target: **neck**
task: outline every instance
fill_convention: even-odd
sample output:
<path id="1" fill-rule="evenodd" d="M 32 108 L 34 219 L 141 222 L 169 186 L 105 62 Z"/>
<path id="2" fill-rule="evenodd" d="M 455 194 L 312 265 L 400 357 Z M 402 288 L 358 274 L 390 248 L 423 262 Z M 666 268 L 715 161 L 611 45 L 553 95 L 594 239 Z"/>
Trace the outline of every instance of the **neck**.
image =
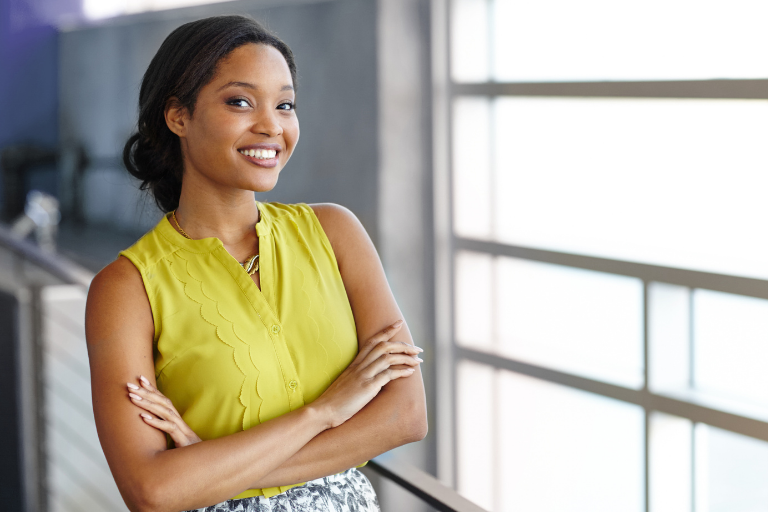
<path id="1" fill-rule="evenodd" d="M 252 191 L 240 190 L 235 193 L 224 195 L 211 194 L 211 190 L 201 194 L 192 187 L 183 187 L 178 207 L 176 211 L 177 221 L 190 238 L 197 239 L 212 237 L 219 238 L 225 247 L 233 249 L 238 252 L 241 247 L 250 245 L 255 241 L 256 237 L 254 226 L 260 219 L 260 214 Z"/>

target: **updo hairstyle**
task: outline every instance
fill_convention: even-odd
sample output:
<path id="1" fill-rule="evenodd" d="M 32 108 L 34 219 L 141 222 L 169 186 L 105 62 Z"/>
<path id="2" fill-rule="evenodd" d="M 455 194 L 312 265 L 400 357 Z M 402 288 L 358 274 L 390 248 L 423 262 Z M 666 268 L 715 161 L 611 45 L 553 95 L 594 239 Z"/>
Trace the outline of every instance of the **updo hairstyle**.
<path id="1" fill-rule="evenodd" d="M 160 210 L 166 213 L 178 208 L 183 170 L 183 162 L 179 138 L 166 125 L 164 113 L 168 100 L 174 97 L 192 116 L 199 91 L 214 78 L 218 63 L 235 49 L 249 43 L 265 44 L 274 47 L 283 55 L 289 68 L 294 86 L 296 88 L 296 68 L 293 54 L 286 44 L 253 19 L 243 16 L 218 16 L 187 23 L 174 30 L 164 41 L 151 62 L 142 80 L 139 97 L 138 131 L 129 138 L 123 150 L 123 161 L 129 173 L 141 181 L 140 190 L 149 190 Z"/>

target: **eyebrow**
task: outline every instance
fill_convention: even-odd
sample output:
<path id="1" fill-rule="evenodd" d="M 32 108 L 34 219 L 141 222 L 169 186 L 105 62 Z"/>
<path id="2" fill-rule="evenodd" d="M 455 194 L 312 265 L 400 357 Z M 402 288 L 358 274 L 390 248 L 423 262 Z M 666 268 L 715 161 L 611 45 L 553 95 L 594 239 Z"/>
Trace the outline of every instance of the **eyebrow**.
<path id="1" fill-rule="evenodd" d="M 242 87 L 254 90 L 258 90 L 258 85 L 246 82 L 231 81 L 219 88 L 217 92 L 229 87 Z M 281 87 L 280 91 L 292 91 L 294 90 L 293 86 L 289 85 L 285 85 Z"/>

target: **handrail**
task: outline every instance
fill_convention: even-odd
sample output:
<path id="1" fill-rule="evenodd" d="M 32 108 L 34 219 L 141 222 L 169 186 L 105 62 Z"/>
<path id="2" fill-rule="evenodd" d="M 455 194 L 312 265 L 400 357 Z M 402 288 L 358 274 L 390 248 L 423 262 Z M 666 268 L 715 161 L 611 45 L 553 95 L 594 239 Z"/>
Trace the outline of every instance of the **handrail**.
<path id="1" fill-rule="evenodd" d="M 415 467 L 396 462 L 386 457 L 381 457 L 368 462 L 367 467 L 395 483 L 433 507 L 438 511 L 451 512 L 486 512 L 485 510 L 457 493 L 454 489 L 448 487 L 431 475 Z"/>
<path id="2" fill-rule="evenodd" d="M 460 237 L 455 237 L 454 242 L 456 248 L 460 249 L 565 266 L 637 278 L 648 282 L 653 281 L 667 283 L 692 288 L 698 288 L 765 299 L 768 299 L 768 283 L 761 279 L 678 268 L 591 256 L 534 248 Z"/>
<path id="3" fill-rule="evenodd" d="M 42 251 L 38 246 L 29 241 L 16 237 L 7 227 L 0 225 L 0 245 L 28 261 L 38 266 L 68 284 L 78 285 L 88 288 L 93 278 L 93 273 L 63 257 Z"/>

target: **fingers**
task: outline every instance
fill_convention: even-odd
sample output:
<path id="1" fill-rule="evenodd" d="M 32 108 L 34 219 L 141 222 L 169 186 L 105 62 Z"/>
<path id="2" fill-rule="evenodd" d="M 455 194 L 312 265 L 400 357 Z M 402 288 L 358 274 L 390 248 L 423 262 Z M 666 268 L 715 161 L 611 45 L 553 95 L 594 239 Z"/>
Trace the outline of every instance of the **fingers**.
<path id="1" fill-rule="evenodd" d="M 199 437 L 188 427 L 176 410 L 171 401 L 155 388 L 145 377 L 140 376 L 141 387 L 131 383 L 126 383 L 129 390 L 129 397 L 133 404 L 148 412 L 140 415 L 147 424 L 170 435 L 177 447 L 192 444 L 200 441 Z"/>
<path id="2" fill-rule="evenodd" d="M 414 374 L 416 368 L 396 369 L 392 368 L 388 368 L 377 375 L 373 380 L 376 386 L 380 388 L 387 384 L 387 383 L 397 379 L 410 376 Z"/>
<path id="3" fill-rule="evenodd" d="M 424 361 L 418 357 L 400 353 L 389 353 L 383 355 L 374 361 L 363 370 L 363 376 L 369 379 L 373 379 L 380 373 L 388 369 L 394 369 L 393 366 L 402 365 L 414 368 Z"/>
<path id="4" fill-rule="evenodd" d="M 373 347 L 359 364 L 360 368 L 366 368 L 385 354 L 390 354 L 397 353 L 406 354 L 416 359 L 418 359 L 417 355 L 423 351 L 421 348 L 403 342 L 395 341 L 380 341 Z"/>
<path id="5" fill-rule="evenodd" d="M 141 388 L 132 383 L 128 383 L 129 393 L 129 397 L 134 404 L 167 420 L 173 417 L 180 417 L 177 412 L 171 401 L 147 382 L 142 381 L 142 386 Z"/>
<path id="6" fill-rule="evenodd" d="M 170 435 L 176 447 L 188 446 L 200 440 L 192 439 L 181 429 L 173 422 L 158 418 L 146 413 L 139 414 L 145 422 L 149 425 Z"/>
<path id="7" fill-rule="evenodd" d="M 404 323 L 402 319 L 400 319 L 372 336 L 362 346 L 358 357 L 364 358 L 379 342 L 390 340 L 402 327 Z"/>

